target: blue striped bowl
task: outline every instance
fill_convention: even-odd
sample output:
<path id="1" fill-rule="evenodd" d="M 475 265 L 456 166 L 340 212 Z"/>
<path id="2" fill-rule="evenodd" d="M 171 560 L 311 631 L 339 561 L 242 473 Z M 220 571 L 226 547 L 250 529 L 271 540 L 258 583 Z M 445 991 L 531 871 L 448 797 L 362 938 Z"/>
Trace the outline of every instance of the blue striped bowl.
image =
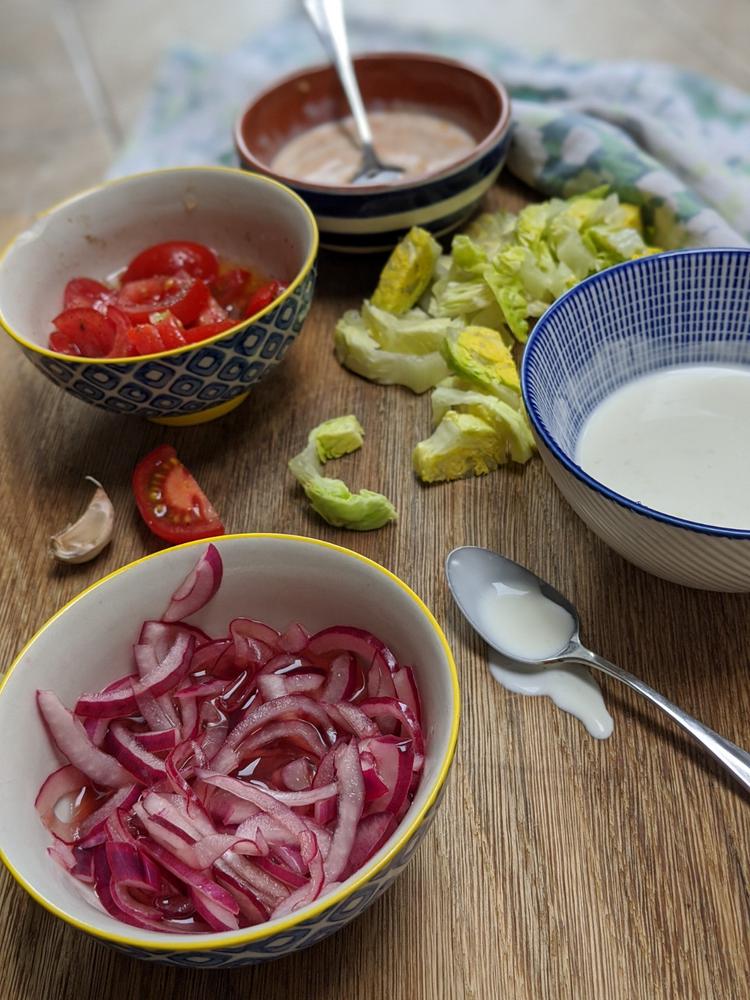
<path id="1" fill-rule="evenodd" d="M 269 178 L 223 167 L 186 167 L 152 171 L 108 182 L 68 199 L 39 216 L 30 228 L 13 239 L 0 258 L 0 324 L 32 362 L 54 384 L 83 401 L 108 412 L 145 417 L 159 423 L 181 426 L 206 422 L 229 412 L 244 401 L 252 387 L 281 361 L 299 333 L 311 303 L 316 278 L 317 228 L 310 210 L 296 194 Z M 250 319 L 199 343 L 136 358 L 79 358 L 51 351 L 46 345 L 53 318 L 61 311 L 64 286 L 70 278 L 83 275 L 105 281 L 145 246 L 171 239 L 191 239 L 214 247 L 220 255 L 284 280 L 288 287 L 276 301 Z"/>
<path id="2" fill-rule="evenodd" d="M 330 66 L 319 66 L 289 75 L 253 99 L 236 123 L 235 142 L 242 167 L 269 175 L 295 190 L 311 207 L 319 226 L 323 248 L 349 252 L 389 251 L 410 227 L 419 225 L 441 236 L 465 222 L 497 177 L 507 155 L 511 133 L 510 100 L 502 85 L 483 73 L 458 61 L 421 53 L 379 53 L 356 57 L 354 64 L 365 104 L 372 108 L 394 107 L 436 114 L 464 127 L 477 142 L 471 154 L 437 173 L 403 183 L 361 186 L 312 184 L 276 172 L 270 166 L 276 153 L 290 139 L 315 125 L 347 118 L 348 110 L 335 73 Z"/>
<path id="3" fill-rule="evenodd" d="M 670 516 L 632 501 L 589 476 L 574 461 L 576 441 L 585 420 L 600 401 L 628 381 L 658 369 L 683 363 L 750 364 L 750 249 L 704 249 L 666 253 L 618 265 L 584 281 L 561 298 L 540 318 L 526 346 L 521 373 L 522 392 L 542 458 L 556 483 L 574 510 L 603 541 L 631 562 L 654 575 L 685 586 L 727 592 L 750 592 L 750 530 L 726 529 Z"/>

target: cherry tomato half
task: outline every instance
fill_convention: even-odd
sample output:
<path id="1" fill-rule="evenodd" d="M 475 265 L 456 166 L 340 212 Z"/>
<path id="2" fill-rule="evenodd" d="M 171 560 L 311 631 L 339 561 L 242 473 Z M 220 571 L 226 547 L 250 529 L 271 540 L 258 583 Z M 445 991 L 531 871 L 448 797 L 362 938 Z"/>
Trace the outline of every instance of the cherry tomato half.
<path id="1" fill-rule="evenodd" d="M 234 314 L 238 314 L 247 297 L 247 293 L 252 279 L 252 273 L 246 269 L 239 267 L 232 267 L 221 271 L 212 283 L 212 290 L 215 298 L 224 309 L 231 310 Z"/>
<path id="2" fill-rule="evenodd" d="M 174 448 L 163 444 L 139 461 L 133 474 L 132 485 L 137 506 L 145 522 L 151 531 L 159 537 L 171 543 L 178 543 L 223 534 L 224 527 L 217 513 L 195 480 L 178 458 Z"/>
<path id="3" fill-rule="evenodd" d="M 155 312 L 169 311 L 174 315 L 186 326 L 194 323 L 210 301 L 210 293 L 207 285 L 200 279 L 182 272 L 175 275 L 150 277 L 125 283 L 118 292 L 116 300 L 117 307 L 127 314 L 131 321 L 135 324 L 148 322 L 150 315 Z"/>
<path id="4" fill-rule="evenodd" d="M 283 291 L 286 287 L 285 284 L 275 280 L 271 280 L 254 291 L 248 300 L 244 315 L 245 318 L 250 318 L 270 305 Z"/>
<path id="5" fill-rule="evenodd" d="M 197 325 L 185 330 L 184 334 L 188 343 L 197 343 L 230 329 L 238 324 L 238 320 L 226 319 L 219 322 Z"/>
<path id="6" fill-rule="evenodd" d="M 189 241 L 167 241 L 148 247 L 133 258 L 122 276 L 122 284 L 155 276 L 174 275 L 181 271 L 209 282 L 216 277 L 218 269 L 218 261 L 215 253 L 204 245 Z"/>
<path id="7" fill-rule="evenodd" d="M 101 304 L 104 308 L 99 311 L 105 311 L 107 303 L 113 299 L 114 295 L 113 290 L 98 281 L 84 277 L 70 279 L 65 287 L 63 299 L 64 310 L 75 308 L 88 307 L 93 308 Z"/>
<path id="8" fill-rule="evenodd" d="M 65 310 L 53 319 L 53 324 L 58 332 L 68 337 L 71 344 L 75 344 L 81 356 L 92 357 L 103 357 L 109 353 L 114 342 L 115 330 L 111 321 L 100 312 L 90 307 L 78 307 Z M 53 338 L 50 336 L 50 346 L 57 350 L 53 345 Z M 56 343 L 61 342 L 59 338 L 55 338 Z"/>

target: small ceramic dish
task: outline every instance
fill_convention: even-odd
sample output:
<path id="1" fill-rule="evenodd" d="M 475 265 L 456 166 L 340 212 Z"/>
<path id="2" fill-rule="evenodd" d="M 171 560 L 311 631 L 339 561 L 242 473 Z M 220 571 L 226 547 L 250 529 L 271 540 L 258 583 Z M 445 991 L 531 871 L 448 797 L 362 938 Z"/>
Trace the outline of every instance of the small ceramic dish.
<path id="1" fill-rule="evenodd" d="M 318 66 L 289 75 L 253 99 L 238 119 L 234 139 L 242 167 L 271 175 L 296 191 L 311 206 L 320 227 L 322 245 L 332 249 L 363 252 L 389 250 L 410 226 L 421 225 L 439 235 L 461 225 L 494 182 L 504 162 L 510 139 L 510 100 L 502 85 L 478 70 L 457 61 L 433 55 L 410 53 L 363 54 L 353 61 L 367 110 L 426 111 L 464 128 L 476 143 L 470 153 L 438 172 L 406 181 L 376 186 L 314 184 L 277 173 L 271 165 L 277 153 L 287 142 L 314 126 L 347 118 L 349 111 L 335 71 L 329 66 Z"/>
<path id="2" fill-rule="evenodd" d="M 522 363 L 521 380 L 523 396 L 542 458 L 559 488 L 578 515 L 606 543 L 631 562 L 657 576 L 686 586 L 717 591 L 750 591 L 750 530 L 732 530 L 664 514 L 624 497 L 588 475 L 574 460 L 577 439 L 586 418 L 600 402 L 628 381 L 659 369 L 680 364 L 714 363 L 750 366 L 750 249 L 698 249 L 659 254 L 615 266 L 580 283 L 562 297 L 539 320 L 527 343 Z"/>
<path id="3" fill-rule="evenodd" d="M 44 778 L 60 764 L 35 707 L 36 689 L 52 689 L 69 706 L 82 691 L 99 689 L 124 669 L 142 621 L 152 616 L 194 565 L 205 540 L 164 550 L 117 570 L 79 595 L 49 620 L 20 652 L 0 686 L 0 724 L 6 750 L 0 759 L 0 786 L 4 792 L 0 817 L 0 856 L 22 887 L 52 913 L 77 928 L 131 956 L 169 964 L 205 967 L 228 967 L 254 963 L 286 955 L 322 940 L 362 913 L 403 871 L 435 816 L 455 752 L 459 715 L 459 692 L 455 665 L 443 632 L 426 606 L 407 585 L 381 566 L 352 551 L 311 538 L 263 534 L 225 536 L 214 540 L 225 567 L 217 596 L 189 621 L 213 633 L 222 635 L 230 618 L 247 614 L 281 628 L 297 620 L 312 630 L 343 623 L 372 631 L 388 643 L 399 660 L 413 665 L 422 703 L 426 752 L 423 777 L 412 803 L 391 837 L 367 864 L 323 898 L 289 915 L 229 933 L 173 934 L 131 927 L 109 916 L 86 887 L 69 876 L 46 853 L 51 840 L 33 805 Z"/>
<path id="4" fill-rule="evenodd" d="M 0 323 L 38 369 L 57 385 L 83 401 L 110 412 L 147 417 L 159 422 L 179 425 L 205 422 L 231 410 L 245 399 L 250 388 L 280 361 L 301 329 L 313 296 L 318 239 L 315 221 L 306 204 L 296 194 L 271 179 L 222 167 L 187 167 L 153 171 L 116 180 L 78 194 L 40 215 L 31 227 L 16 237 L 0 257 Z M 289 284 L 281 297 L 251 319 L 197 344 L 136 358 L 88 360 L 48 350 L 47 341 L 53 318 L 61 311 L 63 290 L 68 280 L 79 275 L 105 280 L 144 247 L 166 240 L 182 238 L 208 244 L 222 256 L 261 270 Z"/>

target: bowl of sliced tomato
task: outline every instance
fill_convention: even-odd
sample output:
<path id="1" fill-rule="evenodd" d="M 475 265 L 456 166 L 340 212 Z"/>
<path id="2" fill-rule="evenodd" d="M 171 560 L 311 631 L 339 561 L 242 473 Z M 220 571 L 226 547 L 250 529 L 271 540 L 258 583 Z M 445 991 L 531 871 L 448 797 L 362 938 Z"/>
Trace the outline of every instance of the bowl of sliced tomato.
<path id="1" fill-rule="evenodd" d="M 255 384 L 280 362 L 300 332 L 311 303 L 315 282 L 318 233 L 312 212 L 294 192 L 271 179 L 228 167 L 187 167 L 153 171 L 116 180 L 71 197 L 42 215 L 7 247 L 0 260 L 0 323 L 39 370 L 64 390 L 101 409 L 178 425 L 204 422 L 228 412 L 242 402 Z"/>

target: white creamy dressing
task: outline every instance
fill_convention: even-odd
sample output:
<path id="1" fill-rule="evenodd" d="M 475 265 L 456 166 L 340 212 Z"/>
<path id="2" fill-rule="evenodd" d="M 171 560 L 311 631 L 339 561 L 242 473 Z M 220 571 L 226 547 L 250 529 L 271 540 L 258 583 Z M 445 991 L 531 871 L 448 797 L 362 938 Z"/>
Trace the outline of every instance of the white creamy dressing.
<path id="1" fill-rule="evenodd" d="M 382 162 L 404 168 L 397 181 L 412 179 L 430 173 L 436 173 L 472 152 L 477 143 L 468 131 L 448 120 L 430 113 L 394 110 L 368 111 L 368 116 L 375 148 Z M 293 138 L 278 151 L 270 165 L 275 172 L 312 183 L 341 185 L 350 183 L 362 162 L 352 118 L 339 121 L 322 123 Z"/>
<path id="2" fill-rule="evenodd" d="M 566 648 L 575 630 L 575 623 L 568 611 L 543 595 L 539 587 L 519 581 L 497 582 L 483 588 L 478 603 L 479 620 L 486 635 L 509 657 L 528 660 L 540 660 L 554 656 Z M 536 663 L 521 664 L 492 649 L 490 656 L 490 672 L 495 680 L 510 691 L 524 695 L 549 697 L 555 705 L 579 719 L 591 735 L 598 739 L 608 738 L 613 730 L 613 721 L 606 708 L 598 685 L 585 666 L 574 664 L 546 667 Z"/>
<path id="3" fill-rule="evenodd" d="M 625 497 L 663 513 L 719 527 L 750 529 L 750 367 L 712 364 L 689 364 L 660 370 L 629 382 L 608 396 L 590 414 L 583 426 L 575 450 L 575 462 L 589 475 Z"/>

